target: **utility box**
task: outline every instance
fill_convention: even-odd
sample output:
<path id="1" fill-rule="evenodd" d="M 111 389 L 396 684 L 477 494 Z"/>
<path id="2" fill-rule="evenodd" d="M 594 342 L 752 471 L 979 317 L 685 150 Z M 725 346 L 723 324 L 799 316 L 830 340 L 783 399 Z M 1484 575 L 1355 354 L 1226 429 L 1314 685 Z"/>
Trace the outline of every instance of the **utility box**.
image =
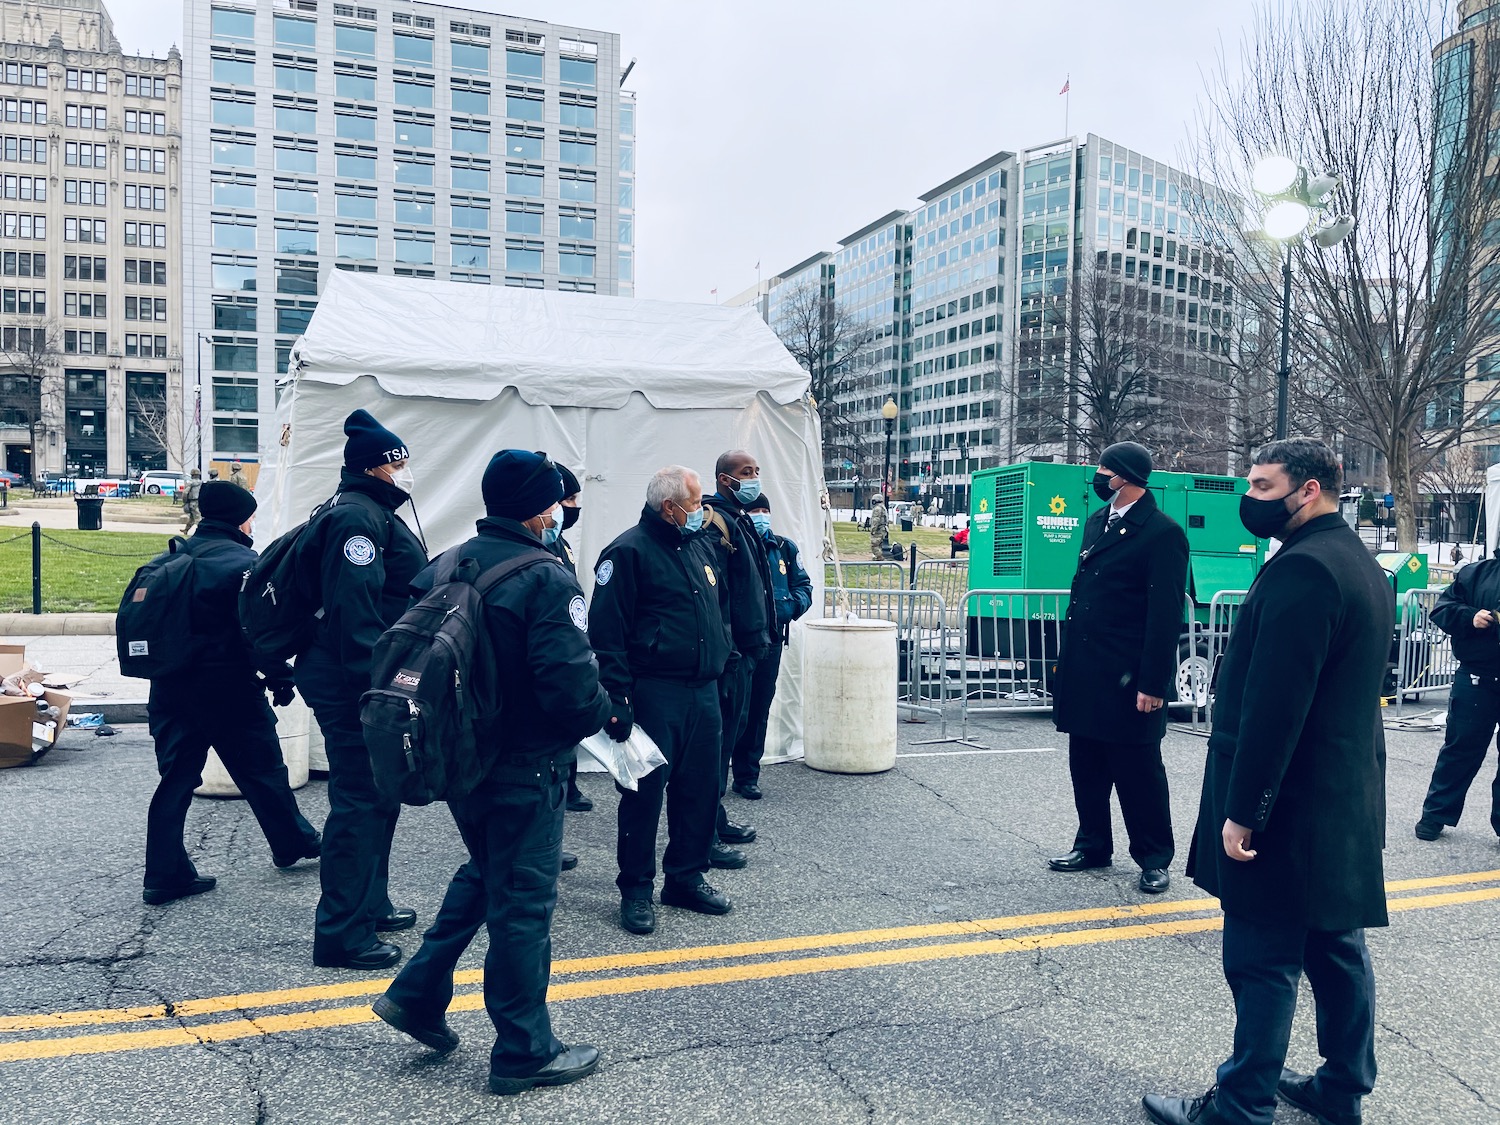
<path id="1" fill-rule="evenodd" d="M 1378 564 L 1391 576 L 1398 609 L 1407 591 L 1415 589 L 1419 590 L 1427 588 L 1429 583 L 1429 570 L 1427 556 L 1421 553 L 1386 552 L 1376 554 Z"/>

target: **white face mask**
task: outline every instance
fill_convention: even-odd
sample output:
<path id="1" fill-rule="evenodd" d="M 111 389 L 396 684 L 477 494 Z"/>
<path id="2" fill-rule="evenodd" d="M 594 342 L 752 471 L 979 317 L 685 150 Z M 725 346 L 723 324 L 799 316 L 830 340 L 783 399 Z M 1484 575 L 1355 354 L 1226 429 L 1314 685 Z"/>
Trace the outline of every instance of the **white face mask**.
<path id="1" fill-rule="evenodd" d="M 413 472 L 408 464 L 397 470 L 392 471 L 388 478 L 391 484 L 410 495 L 414 492 L 415 480 Z"/>

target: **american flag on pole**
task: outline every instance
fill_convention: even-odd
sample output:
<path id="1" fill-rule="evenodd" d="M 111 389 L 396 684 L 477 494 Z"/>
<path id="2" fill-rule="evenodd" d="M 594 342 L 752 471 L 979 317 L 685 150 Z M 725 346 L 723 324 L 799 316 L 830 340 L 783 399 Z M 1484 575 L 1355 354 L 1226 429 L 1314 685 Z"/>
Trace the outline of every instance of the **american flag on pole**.
<path id="1" fill-rule="evenodd" d="M 1070 76 L 1065 80 L 1064 85 L 1059 92 L 1059 97 L 1070 92 Z"/>

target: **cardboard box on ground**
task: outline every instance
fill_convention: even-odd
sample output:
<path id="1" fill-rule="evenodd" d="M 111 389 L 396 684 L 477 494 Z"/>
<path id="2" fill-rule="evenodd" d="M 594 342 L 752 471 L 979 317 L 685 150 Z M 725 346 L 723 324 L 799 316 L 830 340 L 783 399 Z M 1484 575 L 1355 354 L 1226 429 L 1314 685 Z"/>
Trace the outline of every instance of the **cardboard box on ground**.
<path id="1" fill-rule="evenodd" d="M 34 764 L 55 744 L 65 726 L 71 698 L 68 693 L 48 688 L 39 698 L 29 695 L 0 695 L 0 769 Z M 45 682 L 45 674 L 36 670 L 25 659 L 25 645 L 0 644 L 0 681 L 17 686 L 24 692 L 30 683 Z M 58 716 L 39 715 L 38 702 L 58 708 Z"/>

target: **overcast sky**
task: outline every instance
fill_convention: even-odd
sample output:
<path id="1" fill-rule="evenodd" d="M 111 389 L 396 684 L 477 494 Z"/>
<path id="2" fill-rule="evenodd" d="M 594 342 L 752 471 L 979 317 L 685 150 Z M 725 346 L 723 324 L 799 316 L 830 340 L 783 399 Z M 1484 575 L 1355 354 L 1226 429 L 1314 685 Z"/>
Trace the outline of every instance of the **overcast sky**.
<path id="1" fill-rule="evenodd" d="M 1057 93 L 1071 75 L 1070 131 L 1080 137 L 1092 131 L 1158 159 L 1176 160 L 1203 83 L 1202 73 L 1223 45 L 1234 51 L 1253 8 L 1250 0 L 1150 0 L 1142 5 L 1099 0 L 897 3 L 892 0 L 755 0 L 751 3 L 684 0 L 472 0 L 464 6 L 620 33 L 623 59 L 639 59 L 626 85 L 638 93 L 637 296 L 711 302 L 754 285 L 758 260 L 768 278 L 891 210 L 914 206 L 918 195 L 995 152 L 1032 146 L 1064 135 L 1064 98 Z M 182 37 L 181 0 L 106 0 L 125 50 L 161 54 Z"/>

